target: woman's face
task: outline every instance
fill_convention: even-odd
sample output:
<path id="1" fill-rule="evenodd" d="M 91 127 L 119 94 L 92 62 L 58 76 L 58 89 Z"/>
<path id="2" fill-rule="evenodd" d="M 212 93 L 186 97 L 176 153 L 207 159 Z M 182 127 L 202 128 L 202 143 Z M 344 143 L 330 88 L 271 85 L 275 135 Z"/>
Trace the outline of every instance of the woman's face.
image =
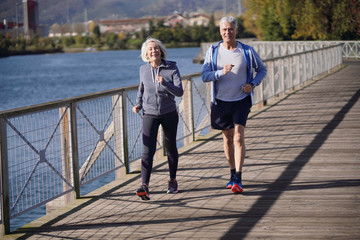
<path id="1" fill-rule="evenodd" d="M 159 46 L 154 42 L 149 42 L 147 46 L 147 54 L 146 54 L 150 62 L 155 62 L 161 60 L 161 51 Z"/>

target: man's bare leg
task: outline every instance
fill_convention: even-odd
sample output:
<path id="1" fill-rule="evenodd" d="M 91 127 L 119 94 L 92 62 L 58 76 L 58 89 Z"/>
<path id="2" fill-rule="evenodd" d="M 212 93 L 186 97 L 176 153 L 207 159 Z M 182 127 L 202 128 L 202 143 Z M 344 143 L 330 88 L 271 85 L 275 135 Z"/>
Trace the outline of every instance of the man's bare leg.
<path id="1" fill-rule="evenodd" d="M 234 146 L 234 129 L 229 129 L 225 130 L 222 130 L 223 142 L 225 155 L 227 159 L 230 170 L 233 169 L 235 169 L 236 165 L 235 165 Z"/>
<path id="2" fill-rule="evenodd" d="M 244 137 L 245 131 L 245 127 L 241 125 L 237 124 L 235 124 L 234 137 L 234 158 L 236 170 L 235 177 L 233 181 L 232 190 L 232 192 L 236 193 L 240 193 L 243 192 L 242 179 L 242 170 L 244 162 L 246 149 L 245 146 L 245 135 Z"/>
<path id="3" fill-rule="evenodd" d="M 242 168 L 244 163 L 245 157 L 246 148 L 245 145 L 245 127 L 241 125 L 237 124 L 235 124 L 234 137 L 234 157 L 236 172 L 242 172 Z"/>

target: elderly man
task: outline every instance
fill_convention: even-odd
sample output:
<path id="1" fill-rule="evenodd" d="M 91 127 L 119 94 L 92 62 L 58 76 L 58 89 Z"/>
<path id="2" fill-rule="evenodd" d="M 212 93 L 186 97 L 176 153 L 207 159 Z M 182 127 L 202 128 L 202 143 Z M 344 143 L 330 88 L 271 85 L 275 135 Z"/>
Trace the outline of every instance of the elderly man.
<path id="1" fill-rule="evenodd" d="M 224 144 L 224 150 L 230 169 L 230 180 L 226 187 L 235 193 L 239 193 L 243 192 L 242 179 L 241 175 L 245 157 L 245 129 L 246 123 L 252 104 L 253 89 L 259 85 L 266 74 L 266 68 L 255 50 L 251 47 L 236 40 L 237 26 L 237 22 L 234 17 L 228 16 L 220 19 L 220 33 L 223 40 L 211 46 L 207 51 L 202 72 L 202 80 L 205 82 L 211 82 L 212 93 L 211 102 L 211 125 L 213 129 L 221 130 Z"/>

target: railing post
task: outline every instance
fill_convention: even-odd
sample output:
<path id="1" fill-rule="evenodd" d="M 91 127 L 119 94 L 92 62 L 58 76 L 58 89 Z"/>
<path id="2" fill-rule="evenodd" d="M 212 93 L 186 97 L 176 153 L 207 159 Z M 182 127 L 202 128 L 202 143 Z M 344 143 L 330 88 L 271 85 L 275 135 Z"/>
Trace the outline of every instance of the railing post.
<path id="1" fill-rule="evenodd" d="M 206 107 L 208 108 L 208 112 L 210 113 L 211 111 L 211 84 L 209 81 L 206 85 L 207 87 L 207 103 L 208 103 Z M 210 124 L 209 131 L 210 132 L 212 131 L 211 122 L 211 113 L 210 115 L 209 113 L 208 120 Z M 196 126 L 193 127 L 196 128 Z"/>
<path id="2" fill-rule="evenodd" d="M 310 62 L 308 70 L 310 72 L 310 76 L 308 76 L 307 81 L 311 79 L 313 79 L 316 74 L 316 68 L 320 67 L 321 69 L 323 64 L 317 61 L 316 62 L 318 55 L 318 50 L 317 50 L 310 53 L 308 54 L 310 55 L 309 58 Z"/>
<path id="3" fill-rule="evenodd" d="M 167 154 L 165 147 L 165 135 L 164 130 L 162 126 L 160 126 L 161 131 L 160 129 L 159 134 L 160 140 L 158 141 L 161 141 L 162 147 L 161 152 L 162 156 L 166 156 Z"/>
<path id="4" fill-rule="evenodd" d="M 122 128 L 122 134 L 123 150 L 122 154 L 123 156 L 125 168 L 125 173 L 128 174 L 130 173 L 130 166 L 128 154 L 128 143 L 127 124 L 127 117 L 126 98 L 126 91 L 122 91 L 121 100 L 121 104 Z"/>
<path id="5" fill-rule="evenodd" d="M 0 159 L 1 163 L 0 167 L 1 169 L 1 225 L 0 236 L 10 233 L 10 210 L 9 189 L 8 170 L 8 166 L 7 143 L 7 139 L 6 124 L 5 117 L 0 117 Z"/>
<path id="6" fill-rule="evenodd" d="M 288 57 L 290 58 L 287 58 L 288 74 L 287 85 L 286 90 L 288 91 L 292 88 L 293 84 L 293 74 L 292 63 L 291 65 L 292 61 L 292 57 Z"/>
<path id="7" fill-rule="evenodd" d="M 268 70 L 270 74 L 268 86 L 270 88 L 270 92 L 271 92 L 268 97 L 267 95 L 266 103 L 268 103 L 272 101 L 271 97 L 273 99 L 276 93 L 275 80 L 274 74 L 275 76 L 275 69 L 274 71 L 275 66 L 273 65 L 275 65 L 274 61 L 271 61 L 270 64 L 270 66 Z"/>
<path id="8" fill-rule="evenodd" d="M 300 56 L 296 55 L 298 56 L 294 56 L 295 63 L 296 69 L 296 74 L 295 72 L 296 78 L 295 76 L 296 82 L 294 85 L 294 89 L 299 85 L 300 85 L 301 82 L 300 77 L 301 77 L 300 72 L 301 69 L 300 64 Z"/>
<path id="9" fill-rule="evenodd" d="M 118 168 L 122 165 L 121 164 L 118 159 L 114 158 L 115 164 L 115 179 L 119 179 L 122 175 L 122 174 L 126 174 L 131 171 L 130 170 L 128 164 L 128 154 L 123 149 L 125 148 L 125 144 L 123 135 L 123 131 L 125 131 L 127 122 L 124 122 L 123 117 L 124 111 L 126 114 L 126 107 L 122 110 L 124 94 L 126 94 L 126 91 L 123 91 L 121 95 L 119 92 L 119 94 L 112 97 L 112 102 L 114 106 L 113 118 L 114 132 L 114 150 L 117 155 L 118 156 L 122 159 L 124 160 L 124 169 Z M 123 172 L 121 171 L 124 170 Z"/>
<path id="10" fill-rule="evenodd" d="M 71 134 L 71 138 L 72 158 L 73 177 L 74 181 L 74 191 L 75 199 L 79 199 L 80 197 L 80 187 L 79 168 L 78 147 L 77 126 L 77 124 L 76 103 L 72 102 L 70 105 L 70 116 Z"/>
<path id="11" fill-rule="evenodd" d="M 194 109 L 193 94 L 193 90 L 192 86 L 193 82 L 193 78 L 191 77 L 190 76 L 189 83 L 190 83 L 189 88 L 189 97 L 190 97 L 189 101 L 190 101 L 189 105 L 190 107 L 191 121 L 190 125 L 192 133 L 192 141 L 195 141 L 195 131 L 194 114 Z"/>
<path id="12" fill-rule="evenodd" d="M 157 149 L 154 155 L 154 160 L 157 160 L 161 158 L 166 155 L 166 151 L 164 141 L 165 141 L 164 136 L 164 132 L 162 127 L 160 124 L 157 137 L 156 149 Z"/>
<path id="13" fill-rule="evenodd" d="M 194 141 L 195 137 L 193 126 L 193 115 L 192 108 L 193 110 L 192 103 L 192 94 L 191 89 L 192 83 L 191 78 L 187 79 L 182 81 L 182 82 L 184 90 L 183 99 L 183 105 L 182 103 L 183 109 L 183 116 L 185 127 L 183 128 L 184 136 L 192 134 L 190 135 L 192 136 L 186 137 L 183 139 L 183 144 L 186 145 L 193 141 Z"/>
<path id="14" fill-rule="evenodd" d="M 71 173 L 72 169 L 71 160 L 71 138 L 70 111 L 70 107 L 60 107 L 59 110 L 59 117 L 63 117 L 60 121 L 60 127 L 61 149 L 62 173 L 63 177 L 70 183 L 73 183 L 72 175 Z M 74 201 L 75 195 L 70 192 L 47 203 L 46 204 L 46 212 L 47 214 L 56 209 L 60 206 L 63 206 L 73 201 Z M 63 186 L 63 191 L 66 192 L 72 188 L 65 183 Z"/>
<path id="15" fill-rule="evenodd" d="M 278 94 L 281 98 L 284 94 L 285 96 L 285 62 L 284 64 L 285 59 L 283 57 L 280 62 L 280 69 L 279 88 L 280 90 Z"/>

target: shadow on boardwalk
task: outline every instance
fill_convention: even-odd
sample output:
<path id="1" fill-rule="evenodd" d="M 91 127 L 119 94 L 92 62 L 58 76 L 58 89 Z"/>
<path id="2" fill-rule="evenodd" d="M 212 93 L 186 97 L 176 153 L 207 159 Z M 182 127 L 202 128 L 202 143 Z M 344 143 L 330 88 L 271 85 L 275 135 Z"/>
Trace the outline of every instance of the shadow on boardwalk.
<path id="1" fill-rule="evenodd" d="M 167 163 L 163 161 L 158 164 L 152 175 L 150 189 L 151 201 L 142 201 L 135 196 L 135 191 L 140 181 L 138 173 L 125 180 L 111 183 L 76 201 L 69 205 L 31 223 L 4 238 L 33 239 L 200 239 L 253 239 L 257 238 L 288 239 L 356 239 L 360 236 L 360 100 L 360 68 L 358 63 L 354 63 L 333 74 L 315 82 L 291 94 L 258 112 L 252 114 L 246 129 L 247 152 L 243 176 L 245 189 L 243 194 L 233 195 L 225 186 L 229 177 L 229 172 L 222 148 L 222 140 L 220 132 L 213 132 L 205 138 L 195 142 L 181 152 L 178 176 L 180 191 L 177 195 L 166 194 L 168 176 Z"/>

